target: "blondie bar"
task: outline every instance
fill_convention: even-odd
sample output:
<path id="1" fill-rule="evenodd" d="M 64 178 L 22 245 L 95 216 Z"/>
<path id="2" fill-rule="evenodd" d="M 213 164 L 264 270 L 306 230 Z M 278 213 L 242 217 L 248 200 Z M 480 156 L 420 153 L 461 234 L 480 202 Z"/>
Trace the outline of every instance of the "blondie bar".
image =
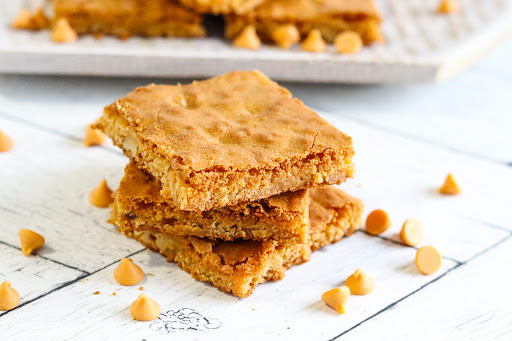
<path id="1" fill-rule="evenodd" d="M 220 14 L 237 13 L 239 14 L 244 13 L 252 9 L 264 1 L 265 0 L 180 0 L 181 3 L 197 12 L 202 13 Z"/>
<path id="2" fill-rule="evenodd" d="M 106 107 L 103 115 L 93 127 L 102 130 L 133 160 L 162 184 L 161 195 L 176 204 L 177 209 L 203 211 L 247 201 L 253 201 L 290 191 L 295 191 L 317 185 L 338 184 L 353 174 L 352 158 L 354 153 L 351 138 L 335 128 L 277 84 L 258 71 L 239 71 L 187 85 L 151 85 L 139 88 Z"/>
<path id="3" fill-rule="evenodd" d="M 242 15 L 232 14 L 226 16 L 225 36 L 229 39 L 233 39 L 248 25 L 253 25 L 261 39 L 271 41 L 273 31 L 278 27 L 285 24 L 292 24 L 297 27 L 303 38 L 313 29 L 318 29 L 327 42 L 333 42 L 336 35 L 341 32 L 349 30 L 357 32 L 365 44 L 369 44 L 373 42 L 382 41 L 383 37 L 380 28 L 381 19 L 373 0 L 275 0 L 266 2 Z"/>
<path id="4" fill-rule="evenodd" d="M 228 241 L 201 239 L 194 237 L 181 237 L 149 231 L 127 231 L 123 233 L 137 240 L 150 249 L 160 253 L 167 257 L 168 261 L 176 262 L 182 269 L 192 274 L 194 278 L 202 281 L 211 282 L 215 287 L 241 297 L 246 297 L 250 295 L 258 284 L 271 280 L 279 280 L 283 278 L 285 270 L 293 265 L 304 263 L 309 260 L 311 252 L 323 246 L 339 241 L 342 237 L 352 234 L 360 225 L 362 221 L 362 203 L 357 199 L 351 197 L 342 191 L 334 187 L 327 187 L 310 190 L 312 202 L 310 207 L 311 227 L 312 234 L 307 244 L 264 242 L 246 240 Z"/>
<path id="5" fill-rule="evenodd" d="M 150 175 L 138 169 L 133 161 L 125 168 L 125 174 L 116 193 L 113 207 L 115 212 L 112 217 L 112 221 L 121 231 L 136 230 L 147 230 L 180 236 L 193 236 L 201 238 L 218 239 L 230 241 L 237 239 L 268 240 L 302 243 L 307 242 L 309 226 L 308 212 L 309 204 L 308 190 L 301 190 L 294 192 L 290 192 L 253 202 L 246 202 L 202 212 L 178 210 L 160 195 L 161 185 Z"/>
<path id="6" fill-rule="evenodd" d="M 153 0 L 149 1 L 129 0 L 54 0 L 55 20 L 66 18 L 72 28 L 79 34 L 89 33 L 94 34 L 100 33 L 116 35 L 120 37 L 125 37 L 133 35 L 152 36 L 188 37 L 198 37 L 206 35 L 202 24 L 202 16 L 177 4 L 172 0 Z"/>

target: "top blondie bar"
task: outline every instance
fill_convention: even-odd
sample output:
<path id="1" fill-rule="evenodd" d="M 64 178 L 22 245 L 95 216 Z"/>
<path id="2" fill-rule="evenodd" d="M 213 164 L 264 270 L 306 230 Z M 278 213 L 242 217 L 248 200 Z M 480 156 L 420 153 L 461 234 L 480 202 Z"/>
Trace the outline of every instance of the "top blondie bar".
<path id="1" fill-rule="evenodd" d="M 294 191 L 318 185 L 339 184 L 353 173 L 352 158 L 354 154 L 351 138 L 339 131 L 280 86 L 258 71 L 240 71 L 185 85 L 149 85 L 135 90 L 105 108 L 103 116 L 93 126 L 104 131 L 123 152 L 162 184 L 161 195 L 169 200 L 172 205 L 182 210 L 203 211 L 218 207 L 262 199 L 288 191 Z"/>

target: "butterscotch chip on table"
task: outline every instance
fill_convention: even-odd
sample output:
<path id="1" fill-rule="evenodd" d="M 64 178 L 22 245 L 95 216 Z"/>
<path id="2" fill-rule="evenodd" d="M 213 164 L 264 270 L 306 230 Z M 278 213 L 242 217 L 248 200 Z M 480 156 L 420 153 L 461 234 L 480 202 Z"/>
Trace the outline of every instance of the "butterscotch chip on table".
<path id="1" fill-rule="evenodd" d="M 368 294 L 372 292 L 374 288 L 374 283 L 373 279 L 369 276 L 361 269 L 357 269 L 354 274 L 350 275 L 347 279 L 345 285 L 350 289 L 350 293 L 354 295 L 364 295 Z"/>
<path id="2" fill-rule="evenodd" d="M 139 283 L 144 279 L 144 274 L 142 270 L 138 265 L 134 264 L 131 260 L 126 258 L 122 258 L 118 266 L 114 272 L 114 279 L 120 284 L 126 286 L 131 286 Z"/>
<path id="3" fill-rule="evenodd" d="M 450 173 L 449 173 L 446 178 L 444 183 L 439 189 L 439 193 L 447 195 L 457 195 L 461 193 L 462 192 L 461 188 L 455 179 L 455 177 Z"/>
<path id="4" fill-rule="evenodd" d="M 105 108 L 103 115 L 93 127 L 102 130 L 141 168 L 145 170 L 162 183 L 161 195 L 180 209 L 203 211 L 247 201 L 253 201 L 290 191 L 295 191 L 317 185 L 340 184 L 353 174 L 352 158 L 354 154 L 351 138 L 335 128 L 277 84 L 258 71 L 236 71 L 214 78 L 186 85 L 150 85 L 137 89 Z"/>
<path id="5" fill-rule="evenodd" d="M 50 27 L 51 22 L 44 12 L 43 8 L 42 7 L 38 7 L 35 12 L 33 16 L 31 17 L 32 27 L 33 30 L 41 30 Z"/>
<path id="6" fill-rule="evenodd" d="M 300 33 L 297 28 L 293 25 L 290 24 L 281 25 L 276 27 L 272 33 L 272 38 L 275 43 L 279 46 L 284 49 L 288 49 L 289 48 L 300 41 Z"/>
<path id="7" fill-rule="evenodd" d="M 14 289 L 13 289 L 10 281 L 6 280 L 0 284 L 0 311 L 6 311 L 11 310 L 15 308 L 19 305 L 20 301 L 20 296 L 18 292 Z"/>
<path id="8" fill-rule="evenodd" d="M 356 53 L 360 51 L 363 45 L 363 43 L 358 33 L 350 31 L 346 31 L 337 35 L 335 38 L 334 44 L 338 52 L 343 53 L 349 54 Z"/>
<path id="9" fill-rule="evenodd" d="M 424 246 L 418 250 L 416 254 L 415 263 L 420 272 L 426 275 L 432 274 L 438 271 L 441 266 L 442 262 L 442 256 L 436 248 L 432 246 Z"/>
<path id="10" fill-rule="evenodd" d="M 266 0 L 180 0 L 181 4 L 185 5 L 187 7 L 192 9 L 197 12 L 201 13 L 222 14 L 237 13 L 239 14 L 244 13 L 252 9 Z"/>
<path id="11" fill-rule="evenodd" d="M 104 208 L 109 206 L 113 202 L 112 191 L 108 186 L 104 178 L 101 183 L 89 193 L 89 202 L 93 205 L 97 207 Z"/>
<path id="12" fill-rule="evenodd" d="M 258 36 L 254 27 L 255 26 L 249 25 L 234 39 L 233 44 L 234 46 L 243 48 L 254 49 L 259 49 L 261 46 L 261 41 Z"/>
<path id="13" fill-rule="evenodd" d="M 441 14 L 455 14 L 459 12 L 460 10 L 460 6 L 457 0 L 441 0 L 438 7 L 437 12 Z"/>
<path id="14" fill-rule="evenodd" d="M 74 30 L 69 24 L 66 18 L 60 18 L 56 23 L 52 29 L 51 36 L 52 41 L 60 43 L 66 43 L 75 41 L 78 37 L 77 33 Z"/>
<path id="15" fill-rule="evenodd" d="M 317 29 L 313 29 L 315 30 L 310 31 L 305 39 L 302 44 L 302 49 L 306 51 L 313 52 L 322 52 L 326 50 L 326 44 L 322 37 L 321 32 Z"/>
<path id="16" fill-rule="evenodd" d="M 272 42 L 272 33 L 280 25 L 293 24 L 304 38 L 312 29 L 317 29 L 322 33 L 323 39 L 330 43 L 334 41 L 335 35 L 348 30 L 358 32 L 366 45 L 384 40 L 380 28 L 381 18 L 373 0 L 273 0 L 265 2 L 256 8 L 241 15 L 231 14 L 225 17 L 226 21 L 225 36 L 229 39 L 235 38 L 243 28 L 249 25 L 254 25 L 261 39 Z"/>
<path id="17" fill-rule="evenodd" d="M 153 300 L 145 294 L 140 294 L 137 300 L 132 303 L 130 307 L 130 312 L 134 320 L 145 321 L 150 321 L 156 319 L 160 314 L 160 307 L 158 303 Z"/>
<path id="18" fill-rule="evenodd" d="M 165 198 L 160 195 L 161 189 L 160 183 L 147 173 L 138 169 L 133 161 L 125 168 L 125 174 L 114 197 L 114 212 L 112 221 L 121 231 L 136 230 L 148 230 L 182 236 L 195 236 L 200 238 L 221 239 L 230 241 L 235 239 L 274 240 L 284 242 L 290 242 L 303 243 L 307 241 L 309 228 L 308 211 L 310 200 L 307 190 L 302 190 L 291 192 L 252 202 L 246 202 L 235 205 L 212 209 L 208 211 L 183 211 L 168 203 Z"/>
<path id="19" fill-rule="evenodd" d="M 22 253 L 26 256 L 32 255 L 32 252 L 40 248 L 44 245 L 45 241 L 43 236 L 31 230 L 23 228 L 19 230 L 19 235 Z"/>
<path id="20" fill-rule="evenodd" d="M 100 130 L 92 128 L 89 124 L 86 128 L 86 132 L 84 140 L 84 145 L 87 147 L 104 144 L 105 139 L 105 135 Z"/>
<path id="21" fill-rule="evenodd" d="M 14 144 L 13 140 L 6 134 L 0 129 L 0 152 L 4 152 L 8 151 L 13 148 Z"/>
<path id="22" fill-rule="evenodd" d="M 183 237 L 149 231 L 124 231 L 126 235 L 137 240 L 150 249 L 160 253 L 167 257 L 168 261 L 175 262 L 184 270 L 190 273 L 196 279 L 212 283 L 215 287 L 240 297 L 246 297 L 250 295 L 258 284 L 272 280 L 279 280 L 283 278 L 285 270 L 293 265 L 303 263 L 309 260 L 311 253 L 319 247 L 328 245 L 340 240 L 344 236 L 350 235 L 360 226 L 362 218 L 362 203 L 357 199 L 351 197 L 339 189 L 332 187 L 327 187 L 310 190 L 315 192 L 309 211 L 311 219 L 310 240 L 304 244 L 291 243 L 261 242 L 250 240 L 222 241 L 222 240 L 201 239 L 194 237 Z M 314 200 L 318 197 L 334 198 L 334 202 L 330 203 L 328 199 L 320 202 Z M 118 220 L 114 217 L 113 221 Z"/>
<path id="23" fill-rule="evenodd" d="M 351 291 L 347 286 L 343 286 L 332 289 L 326 292 L 322 295 L 322 299 L 327 305 L 341 314 L 345 314 L 345 306 L 348 299 L 350 295 Z"/>
<path id="24" fill-rule="evenodd" d="M 26 8 L 21 10 L 11 24 L 11 27 L 15 29 L 24 30 L 32 29 L 32 20 L 31 22 L 32 15 L 29 9 Z"/>
<path id="25" fill-rule="evenodd" d="M 391 225 L 391 221 L 386 211 L 379 209 L 373 211 L 368 215 L 365 226 L 368 233 L 372 235 L 378 235 L 386 231 Z"/>
<path id="26" fill-rule="evenodd" d="M 100 33 L 114 35 L 121 37 L 136 35 L 147 36 L 192 37 L 200 37 L 205 35 L 205 31 L 201 24 L 203 18 L 198 14 L 170 0 L 153 0 L 149 1 L 129 0 L 54 0 L 55 20 L 66 18 L 73 29 L 79 34 L 96 34 Z"/>

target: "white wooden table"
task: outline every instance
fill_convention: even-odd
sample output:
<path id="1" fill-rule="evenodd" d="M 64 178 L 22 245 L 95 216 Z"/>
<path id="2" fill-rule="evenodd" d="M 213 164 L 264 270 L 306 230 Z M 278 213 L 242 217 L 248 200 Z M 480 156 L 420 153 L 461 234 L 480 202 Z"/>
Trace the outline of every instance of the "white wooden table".
<path id="1" fill-rule="evenodd" d="M 384 86 L 351 86 L 286 84 L 294 94 L 355 139 L 357 176 L 342 187 L 364 200 L 367 213 L 376 208 L 385 208 L 395 224 L 381 237 L 372 237 L 361 231 L 337 244 L 314 254 L 310 262 L 290 269 L 283 281 L 260 285 L 250 298 L 239 299 L 195 280 L 159 255 L 144 250 L 139 244 L 120 235 L 106 222 L 110 210 L 91 207 L 87 200 L 88 192 L 104 178 L 115 188 L 128 160 L 112 146 L 84 148 L 82 142 L 85 126 L 99 116 L 102 107 L 138 86 L 159 80 L 149 79 L 72 78 L 31 76 L 0 76 L 0 128 L 15 140 L 15 148 L 11 152 L 0 154 L 0 281 L 9 279 L 22 296 L 20 307 L 8 312 L 0 312 L 0 340 L 43 340 L 96 339 L 155 340 L 163 338 L 218 340 L 262 339 L 421 340 L 512 340 L 512 334 L 512 121 L 512 42 L 508 42 L 462 75 L 446 83 Z M 148 273 L 143 283 L 144 292 L 161 304 L 163 315 L 158 323 L 143 323 L 130 320 L 129 305 L 140 294 L 139 287 L 122 287 L 113 280 L 113 271 L 121 257 L 130 257 Z M 435 245 L 444 255 L 442 269 L 432 276 L 421 275 L 414 265 L 415 249 L 402 245 L 396 236 L 402 222 L 411 216 L 422 221 L 426 231 L 425 244 Z M 345 315 L 339 315 L 324 305 L 319 296 L 325 291 L 341 284 L 359 266 L 374 278 L 377 287 L 370 295 L 350 298 Z M 48 242 L 36 255 L 25 258 L 20 251 L 17 232 L 21 227 L 41 232 Z M 456 197 L 439 196 L 435 191 L 451 170 L 465 191 Z"/>

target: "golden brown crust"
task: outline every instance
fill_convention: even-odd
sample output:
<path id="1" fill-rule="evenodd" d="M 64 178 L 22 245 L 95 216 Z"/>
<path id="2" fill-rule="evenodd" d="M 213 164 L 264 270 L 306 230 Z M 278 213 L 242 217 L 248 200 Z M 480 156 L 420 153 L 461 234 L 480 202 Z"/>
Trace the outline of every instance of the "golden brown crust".
<path id="1" fill-rule="evenodd" d="M 241 14 L 246 12 L 252 9 L 264 1 L 265 0 L 180 0 L 181 3 L 199 13 L 223 14 L 236 13 Z"/>
<path id="2" fill-rule="evenodd" d="M 304 244 L 246 241 L 227 241 L 198 239 L 194 237 L 180 237 L 146 231 L 124 232 L 129 236 L 138 240 L 147 247 L 168 257 L 169 261 L 175 262 L 184 270 L 190 273 L 198 280 L 210 282 L 219 289 L 241 297 L 246 297 L 251 294 L 257 284 L 270 280 L 278 280 L 284 278 L 284 271 L 292 265 L 304 263 L 309 260 L 311 252 L 323 246 L 333 243 L 354 232 L 360 225 L 362 218 L 362 203 L 357 199 L 353 198 L 336 188 L 328 187 L 319 189 L 314 193 L 319 202 L 314 201 L 315 205 L 311 206 L 310 212 L 316 217 L 317 231 L 312 234 L 309 243 Z M 326 209 L 317 215 L 316 209 Z M 335 210 L 336 214 L 325 214 L 331 210 Z"/>
<path id="3" fill-rule="evenodd" d="M 329 42 L 333 41 L 336 34 L 346 30 L 358 31 L 366 44 L 383 40 L 379 27 L 381 19 L 374 0 L 274 0 L 269 1 L 242 15 L 226 15 L 226 37 L 232 39 L 237 36 L 241 29 L 249 24 L 255 26 L 260 37 L 265 40 L 271 40 L 272 31 L 282 24 L 292 24 L 296 26 L 304 37 L 313 29 L 319 29 L 324 39 Z"/>
<path id="4" fill-rule="evenodd" d="M 138 169 L 133 161 L 125 168 L 125 174 L 115 195 L 116 225 L 122 230 L 134 229 L 139 230 L 148 230 L 176 235 L 228 240 L 242 239 L 288 241 L 302 243 L 307 241 L 309 225 L 308 218 L 309 197 L 306 190 L 286 193 L 254 202 L 246 202 L 231 206 L 214 209 L 202 212 L 179 210 L 160 195 L 161 185 L 150 175 Z"/>
<path id="5" fill-rule="evenodd" d="M 162 195 L 176 201 L 182 210 L 202 210 L 256 200 L 288 191 L 294 191 L 316 185 L 340 183 L 352 174 L 352 140 L 327 122 L 284 89 L 257 71 L 241 71 L 229 73 L 212 79 L 181 86 L 153 85 L 139 88 L 104 109 L 104 114 L 94 127 L 104 131 L 131 158 L 163 184 Z"/>
<path id="6" fill-rule="evenodd" d="M 200 15 L 178 5 L 173 0 L 153 0 L 149 1 L 133 0 L 54 0 L 55 19 L 66 18 L 73 29 L 79 34 L 88 33 L 95 34 L 100 33 L 113 34 L 123 38 L 131 35 L 187 37 L 204 36 L 206 31 L 201 25 L 202 19 Z"/>

